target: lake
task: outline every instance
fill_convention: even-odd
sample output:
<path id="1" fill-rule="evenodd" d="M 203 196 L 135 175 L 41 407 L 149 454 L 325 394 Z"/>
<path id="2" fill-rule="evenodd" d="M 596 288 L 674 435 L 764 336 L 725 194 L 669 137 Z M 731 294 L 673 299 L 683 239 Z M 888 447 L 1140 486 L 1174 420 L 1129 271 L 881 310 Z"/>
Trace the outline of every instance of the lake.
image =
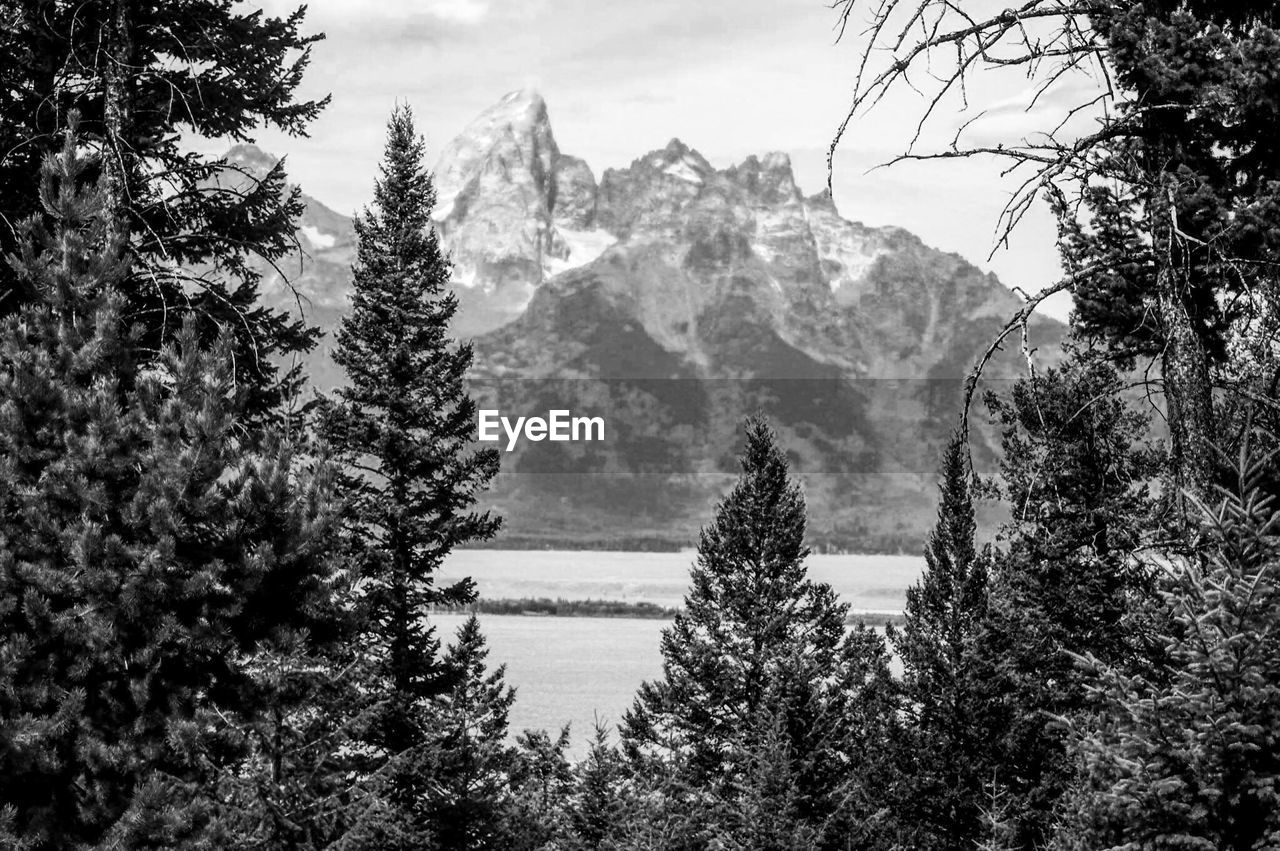
<path id="1" fill-rule="evenodd" d="M 527 728 L 556 730 L 566 722 L 571 724 L 574 756 L 582 755 L 597 717 L 612 728 L 630 706 L 638 685 L 661 674 L 659 639 L 665 620 L 622 618 L 566 618 L 481 615 L 480 620 L 490 648 L 490 665 L 507 664 L 507 682 L 518 690 L 510 721 L 513 733 Z M 584 551 L 526 551 L 468 550 L 453 553 L 440 572 L 442 582 L 471 575 L 481 595 L 490 599 L 532 597 L 621 600 L 679 607 L 686 590 L 694 553 L 639 553 Z M 811 578 L 829 583 L 856 611 L 901 612 L 906 591 L 924 568 L 919 557 L 864 555 L 814 555 L 808 561 Z M 436 614 L 431 619 L 439 627 L 442 640 L 448 641 L 465 616 Z"/>
<path id="2" fill-rule="evenodd" d="M 696 556 L 692 551 L 669 553 L 582 551 L 556 551 L 464 550 L 453 553 L 441 569 L 442 581 L 469 575 L 476 581 L 480 595 L 489 599 L 538 597 L 649 602 L 668 607 L 679 606 L 688 587 L 689 570 Z M 915 556 L 872 555 L 811 555 L 807 562 L 810 578 L 827 583 L 858 612 L 901 612 L 905 601 L 905 590 L 917 579 L 924 566 L 923 559 Z"/>

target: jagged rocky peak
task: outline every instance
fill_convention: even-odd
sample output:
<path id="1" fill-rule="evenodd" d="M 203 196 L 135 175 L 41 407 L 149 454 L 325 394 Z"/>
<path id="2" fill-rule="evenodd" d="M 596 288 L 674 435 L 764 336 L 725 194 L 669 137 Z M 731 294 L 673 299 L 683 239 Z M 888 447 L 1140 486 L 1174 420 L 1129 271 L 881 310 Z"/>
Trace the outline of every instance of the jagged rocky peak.
<path id="1" fill-rule="evenodd" d="M 564 316 L 562 301 L 587 288 L 620 306 L 659 345 L 703 364 L 725 358 L 701 330 L 726 316 L 752 312 L 761 327 L 811 358 L 869 374 L 922 367 L 925 348 L 947 347 L 945 316 L 979 317 L 999 312 L 1011 295 L 955 258 L 942 257 L 899 229 L 870 227 L 843 219 L 827 193 L 803 197 L 786 153 L 755 155 L 719 171 L 701 153 L 677 138 L 596 179 L 587 162 L 559 151 L 545 100 L 532 88 L 510 93 L 484 112 L 444 148 L 437 170 L 437 227 L 454 263 L 453 282 L 461 305 L 454 327 L 462 336 L 482 335 L 515 321 L 538 302 L 546 316 Z M 341 304 L 354 242 L 348 221 L 310 198 L 299 231 L 302 262 L 311 281 L 300 286 L 316 305 Z M 227 155 L 240 169 L 269 169 L 276 159 L 252 146 L 239 146 Z M 876 328 L 901 326 L 915 336 L 886 348 Z"/>
<path id="2" fill-rule="evenodd" d="M 252 188 L 253 184 L 263 179 L 280 162 L 279 158 L 263 150 L 253 143 L 238 143 L 230 148 L 223 157 L 227 167 L 217 169 L 212 178 L 213 182 L 219 186 L 237 191 L 245 191 Z"/>
<path id="3" fill-rule="evenodd" d="M 560 156 L 550 125 L 545 102 L 537 92 L 527 89 L 510 93 L 480 115 L 444 148 L 435 175 L 437 194 L 436 218 L 461 274 L 461 283 L 489 290 L 509 284 L 537 284 L 543 256 L 556 250 L 552 232 L 551 209 L 555 192 L 554 167 Z"/>
<path id="4" fill-rule="evenodd" d="M 669 237 L 671 228 L 686 207 L 701 195 L 706 187 L 716 179 L 716 171 L 701 154 L 674 137 L 664 148 L 655 150 L 634 161 L 626 169 L 607 169 L 601 178 L 597 204 L 597 223 L 624 240 L 648 231 L 654 236 Z"/>
<path id="5" fill-rule="evenodd" d="M 539 198 L 545 202 L 555 162 L 560 154 L 552 132 L 545 100 L 534 90 L 526 88 L 506 95 L 497 103 L 482 113 L 443 149 L 435 174 L 438 199 L 437 218 L 446 219 L 459 212 L 457 205 L 467 200 L 467 194 L 477 180 L 492 172 L 497 177 L 522 171 L 535 184 Z"/>
<path id="6" fill-rule="evenodd" d="M 762 158 L 752 155 L 739 165 L 730 168 L 726 173 L 727 177 L 741 187 L 757 204 L 777 205 L 803 201 L 803 195 L 797 187 L 789 155 L 784 152 L 769 152 Z"/>
<path id="7" fill-rule="evenodd" d="M 701 185 L 714 170 L 703 156 L 697 151 L 691 148 L 678 138 L 672 138 L 664 149 L 651 154 L 641 162 L 660 172 L 662 176 L 696 185 Z"/>
<path id="8" fill-rule="evenodd" d="M 678 138 L 672 138 L 664 148 L 654 150 L 636 160 L 626 169 L 609 169 L 602 180 L 602 184 L 611 177 L 615 180 L 626 179 L 633 183 L 646 184 L 660 191 L 670 191 L 676 187 L 684 187 L 688 196 L 696 195 L 716 171 L 701 153 L 687 145 Z"/>
<path id="9" fill-rule="evenodd" d="M 238 143 L 230 148 L 224 157 L 228 164 L 253 175 L 260 179 L 279 163 L 279 158 L 263 150 L 254 143 Z"/>
<path id="10" fill-rule="evenodd" d="M 544 97 L 533 87 L 527 86 L 520 89 L 509 92 L 477 118 L 473 124 L 506 122 L 516 126 L 530 128 L 547 123 L 547 107 Z"/>
<path id="11" fill-rule="evenodd" d="M 543 217 L 553 216 L 570 227 L 589 228 L 595 206 L 596 180 L 585 160 L 562 154 L 554 136 L 546 103 L 537 90 L 527 88 L 509 93 L 469 124 L 441 153 L 435 176 L 438 199 L 436 218 L 443 221 L 465 217 L 476 204 L 478 190 L 504 187 L 508 184 L 524 192 L 524 204 Z"/>
<path id="12" fill-rule="evenodd" d="M 555 167 L 554 195 L 550 201 L 555 224 L 559 227 L 573 229 L 590 229 L 594 224 L 596 208 L 597 186 L 593 172 L 585 161 L 572 156 L 560 155 Z"/>
<path id="13" fill-rule="evenodd" d="M 548 277 L 592 260 L 613 241 L 596 228 L 597 187 L 594 175 L 585 161 L 562 153 L 555 138 L 545 100 L 535 90 L 527 88 L 510 93 L 480 115 L 443 149 L 435 174 L 438 201 L 434 216 L 446 248 L 451 252 L 455 265 L 454 283 L 461 289 L 460 325 L 474 334 L 510 320 L 524 308 L 532 294 Z"/>

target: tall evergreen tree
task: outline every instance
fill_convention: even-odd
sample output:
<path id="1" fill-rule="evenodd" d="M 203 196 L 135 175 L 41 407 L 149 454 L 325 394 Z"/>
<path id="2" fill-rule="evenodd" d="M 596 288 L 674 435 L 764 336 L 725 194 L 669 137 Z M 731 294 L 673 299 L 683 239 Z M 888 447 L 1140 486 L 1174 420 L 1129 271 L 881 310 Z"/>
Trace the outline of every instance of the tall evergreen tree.
<path id="1" fill-rule="evenodd" d="M 302 8 L 279 19 L 232 0 L 14 0 L 0 12 L 0 80 L 4 90 L 0 124 L 0 257 L 16 250 L 17 223 L 44 212 L 36 201 L 41 160 L 58 148 L 67 112 L 79 111 L 81 140 L 104 154 L 92 168 L 101 168 L 106 207 L 113 225 L 126 235 L 132 257 L 122 311 L 140 329 L 139 352 L 156 352 L 181 329 L 187 316 L 203 317 L 197 330 L 206 342 L 222 332 L 233 335 L 238 379 L 250 392 L 249 407 L 261 417 L 295 389 L 300 375 L 279 375 L 278 357 L 309 348 L 316 339 L 300 320 L 258 304 L 258 268 L 281 258 L 296 245 L 295 227 L 303 205 L 296 190 L 287 191 L 281 166 L 261 180 L 227 180 L 228 163 L 190 151 L 182 140 L 193 135 L 247 141 L 260 126 L 301 135 L 326 102 L 295 97 L 317 36 L 302 34 Z M 40 295 L 8 268 L 0 270 L 0 310 L 11 311 Z"/>
<path id="2" fill-rule="evenodd" d="M 1280 672 L 1280 514 L 1265 482 L 1275 477 L 1274 455 L 1251 456 L 1245 451 L 1238 461 L 1235 487 L 1222 491 L 1216 504 L 1200 506 L 1203 521 L 1201 545 L 1189 559 L 1175 555 L 1165 563 L 1160 584 L 1157 641 L 1166 651 L 1159 664 L 1135 673 L 1090 655 L 1081 657 L 1098 701 L 1095 713 L 1077 724 L 1082 734 L 1076 746 L 1082 771 L 1080 790 L 1070 802 L 1057 844 L 1062 849 L 1127 848 L 1173 849 L 1178 848 L 1254 849 L 1277 847 L 1280 838 Z"/>
<path id="3" fill-rule="evenodd" d="M 1139 4 L 1109 3 L 1091 15 L 1091 23 L 1106 46 L 1110 75 L 1127 95 L 1119 105 L 1115 127 L 1125 127 L 1090 153 L 1087 169 L 1106 178 L 1089 182 L 1075 210 L 1059 206 L 1064 225 L 1063 253 L 1070 271 L 1082 274 L 1076 304 L 1076 326 L 1106 342 L 1122 355 L 1141 354 L 1159 361 L 1170 435 L 1171 498 L 1200 493 L 1214 481 L 1213 445 L 1218 437 L 1219 416 L 1211 392 L 1228 358 L 1227 342 L 1233 325 L 1251 320 L 1275 295 L 1272 259 L 1280 243 L 1280 131 L 1280 16 L 1272 2 L 1215 3 L 1162 1 Z"/>
<path id="4" fill-rule="evenodd" d="M 835 825 L 867 814 L 866 790 L 875 788 L 873 777 L 860 776 L 867 786 L 848 786 L 848 765 L 873 765 L 868 756 L 879 748 L 889 712 L 887 657 L 881 638 L 861 625 L 846 632 L 847 606 L 838 602 L 829 586 L 806 578 L 805 505 L 799 487 L 790 479 L 787 460 L 766 423 L 756 418 L 747 422 L 741 478 L 717 509 L 714 521 L 702 531 L 685 606 L 662 636 L 663 679 L 644 684 L 623 723 L 624 742 L 633 753 L 657 756 L 728 811 L 734 811 L 746 778 L 758 762 L 762 732 L 777 726 L 784 738 L 773 741 L 773 756 L 785 752 L 794 782 L 795 818 L 838 848 L 845 842 Z"/>
<path id="5" fill-rule="evenodd" d="M 1105 346 L 1126 370 L 1139 357 L 1158 374 L 1170 440 L 1167 495 L 1179 509 L 1186 509 L 1183 493 L 1197 494 L 1214 480 L 1211 447 L 1221 431 L 1215 397 L 1233 329 L 1267 311 L 1276 294 L 1273 260 L 1280 240 L 1280 109 L 1280 14 L 1270 0 L 1144 0 L 1035 0 L 1003 10 L 970 11 L 949 0 L 878 3 L 837 0 L 843 29 L 860 6 L 870 17 L 853 102 L 839 135 L 863 108 L 880 102 L 890 88 L 927 78 L 922 125 L 978 74 L 1029 71 L 1028 104 L 1079 97 L 1047 125 L 1009 139 L 966 140 L 961 131 L 942 157 L 979 156 L 1012 161 L 1009 168 L 1029 171 L 1002 218 L 1006 228 L 1014 228 L 1042 191 L 1050 194 L 1058 214 L 1066 275 L 1054 288 L 1074 293 L 1076 328 Z M 1074 118 L 1095 115 L 1099 126 L 1086 129 Z M 937 50 L 947 57 L 941 69 L 929 64 Z"/>
<path id="6" fill-rule="evenodd" d="M 430 702 L 453 689 L 457 676 L 439 659 L 440 642 L 425 616 L 432 605 L 469 603 L 475 596 L 469 579 L 442 588 L 435 583 L 436 569 L 455 546 L 492 537 L 500 521 L 474 508 L 478 494 L 497 472 L 497 451 L 468 449 L 477 411 L 463 384 L 472 356 L 471 345 L 451 340 L 448 325 L 457 308 L 456 296 L 448 290 L 450 268 L 430 219 L 435 197 L 431 176 L 423 169 L 423 143 L 416 135 L 410 110 L 404 106 L 393 113 L 373 207 L 355 220 L 358 242 L 352 306 L 339 331 L 334 357 L 349 379 L 324 415 L 325 432 L 358 472 L 348 482 L 358 543 L 368 643 L 376 659 L 369 695 L 382 702 L 368 742 L 396 764 L 382 773 L 393 776 L 391 802 L 410 822 L 430 780 L 412 771 L 416 754 L 430 742 Z"/>
<path id="7" fill-rule="evenodd" d="M 243 728 L 286 702 L 260 678 L 256 665 L 262 654 L 305 635 L 312 647 L 335 637 L 340 617 L 328 584 L 333 571 L 327 554 L 334 540 L 332 477 L 324 464 L 308 470 L 285 437 L 245 439 L 246 398 L 235 382 L 230 341 L 204 346 L 190 324 L 150 362 L 141 363 L 120 288 L 129 277 L 123 237 L 113 226 L 71 131 L 60 154 L 46 159 L 40 197 L 52 230 L 32 219 L 20 254 L 9 258 L 15 278 L 40 297 L 0 323 L 0 799 L 9 807 L 6 830 L 34 848 L 103 847 L 186 847 L 203 840 L 217 844 L 221 805 L 209 791 L 222 773 L 243 763 Z"/>
<path id="8" fill-rule="evenodd" d="M 974 706 L 980 710 L 1001 797 L 1016 848 L 1042 848 L 1051 829 L 1056 805 L 1074 774 L 1061 721 L 1084 712 L 1088 703 L 1084 680 L 1071 655 L 1090 653 L 1126 669 L 1142 667 L 1153 651 L 1128 617 L 1144 607 L 1152 592 L 1150 572 L 1131 557 L 1151 527 L 1154 504 L 1148 489 L 1162 459 L 1144 443 L 1146 417 L 1132 409 L 1121 393 L 1121 381 L 1109 364 L 1080 354 L 1062 367 L 1017 383 L 1009 399 L 988 400 L 1005 429 L 1001 479 L 1012 516 L 992 561 L 987 615 L 977 638 Z"/>
<path id="9" fill-rule="evenodd" d="M 909 847 L 946 849 L 973 846 L 982 830 L 983 784 L 989 781 L 989 746 L 981 722 L 982 710 L 973 704 L 979 695 L 974 682 L 978 673 L 976 639 L 985 620 L 987 604 L 987 556 L 978 552 L 975 542 L 976 520 L 964 437 L 957 433 L 943 453 L 938 520 L 925 549 L 926 568 L 920 580 L 907 591 L 904 625 L 901 632 L 889 627 L 889 639 L 903 665 L 902 696 L 907 717 L 896 765 L 903 778 L 897 785 L 901 798 L 894 810 Z"/>

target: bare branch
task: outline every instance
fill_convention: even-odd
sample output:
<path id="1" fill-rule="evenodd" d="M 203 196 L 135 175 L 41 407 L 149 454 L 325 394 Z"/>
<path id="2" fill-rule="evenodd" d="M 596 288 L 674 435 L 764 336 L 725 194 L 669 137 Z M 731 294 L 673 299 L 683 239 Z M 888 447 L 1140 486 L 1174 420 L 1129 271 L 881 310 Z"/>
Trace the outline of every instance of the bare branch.
<path id="1" fill-rule="evenodd" d="M 992 358 L 1001 350 L 1006 339 L 1017 330 L 1024 335 L 1023 347 L 1029 358 L 1029 344 L 1026 340 L 1030 320 L 1035 311 L 1044 300 L 1060 292 L 1069 291 L 1080 281 L 1105 268 L 1100 265 L 1093 265 L 1079 270 L 1066 276 L 1054 284 L 1026 298 L 1024 305 L 1006 324 L 977 361 L 966 382 L 961 419 L 961 431 L 967 441 L 972 400 L 982 375 Z"/>

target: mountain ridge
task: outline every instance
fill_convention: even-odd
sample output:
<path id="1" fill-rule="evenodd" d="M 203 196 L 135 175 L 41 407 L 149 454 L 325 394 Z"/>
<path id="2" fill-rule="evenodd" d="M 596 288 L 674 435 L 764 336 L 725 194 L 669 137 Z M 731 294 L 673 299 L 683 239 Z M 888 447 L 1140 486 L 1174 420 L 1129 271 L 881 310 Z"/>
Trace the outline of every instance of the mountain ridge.
<path id="1" fill-rule="evenodd" d="M 545 100 L 531 89 L 505 95 L 443 149 L 435 170 L 439 199 L 434 221 L 453 260 L 460 307 L 455 332 L 474 341 L 476 359 L 471 378 L 483 404 L 532 415 L 557 407 L 608 414 L 615 426 L 605 446 L 533 444 L 507 456 L 489 501 L 509 518 L 510 534 L 522 541 L 591 546 L 621 539 L 687 544 L 733 469 L 732 450 L 742 415 L 761 410 L 773 419 L 809 491 L 815 538 L 840 549 L 891 550 L 906 548 L 933 510 L 933 460 L 954 426 L 961 387 L 970 367 L 1022 302 L 995 278 L 954 253 L 938 252 L 904 228 L 868 226 L 843 219 L 828 193 L 803 194 L 784 151 L 755 155 L 720 170 L 678 138 L 598 177 L 586 162 L 559 150 Z M 296 289 L 328 332 L 343 310 L 354 238 L 348 221 L 308 197 L 291 287 L 273 270 L 265 287 L 281 307 Z M 1035 319 L 1032 331 L 1052 363 L 1063 328 L 1051 319 Z M 311 362 L 319 385 L 341 380 L 322 353 Z M 996 381 L 1017 375 L 1018 359 L 998 358 L 988 369 Z M 975 430 L 976 458 L 991 460 L 996 435 Z"/>

